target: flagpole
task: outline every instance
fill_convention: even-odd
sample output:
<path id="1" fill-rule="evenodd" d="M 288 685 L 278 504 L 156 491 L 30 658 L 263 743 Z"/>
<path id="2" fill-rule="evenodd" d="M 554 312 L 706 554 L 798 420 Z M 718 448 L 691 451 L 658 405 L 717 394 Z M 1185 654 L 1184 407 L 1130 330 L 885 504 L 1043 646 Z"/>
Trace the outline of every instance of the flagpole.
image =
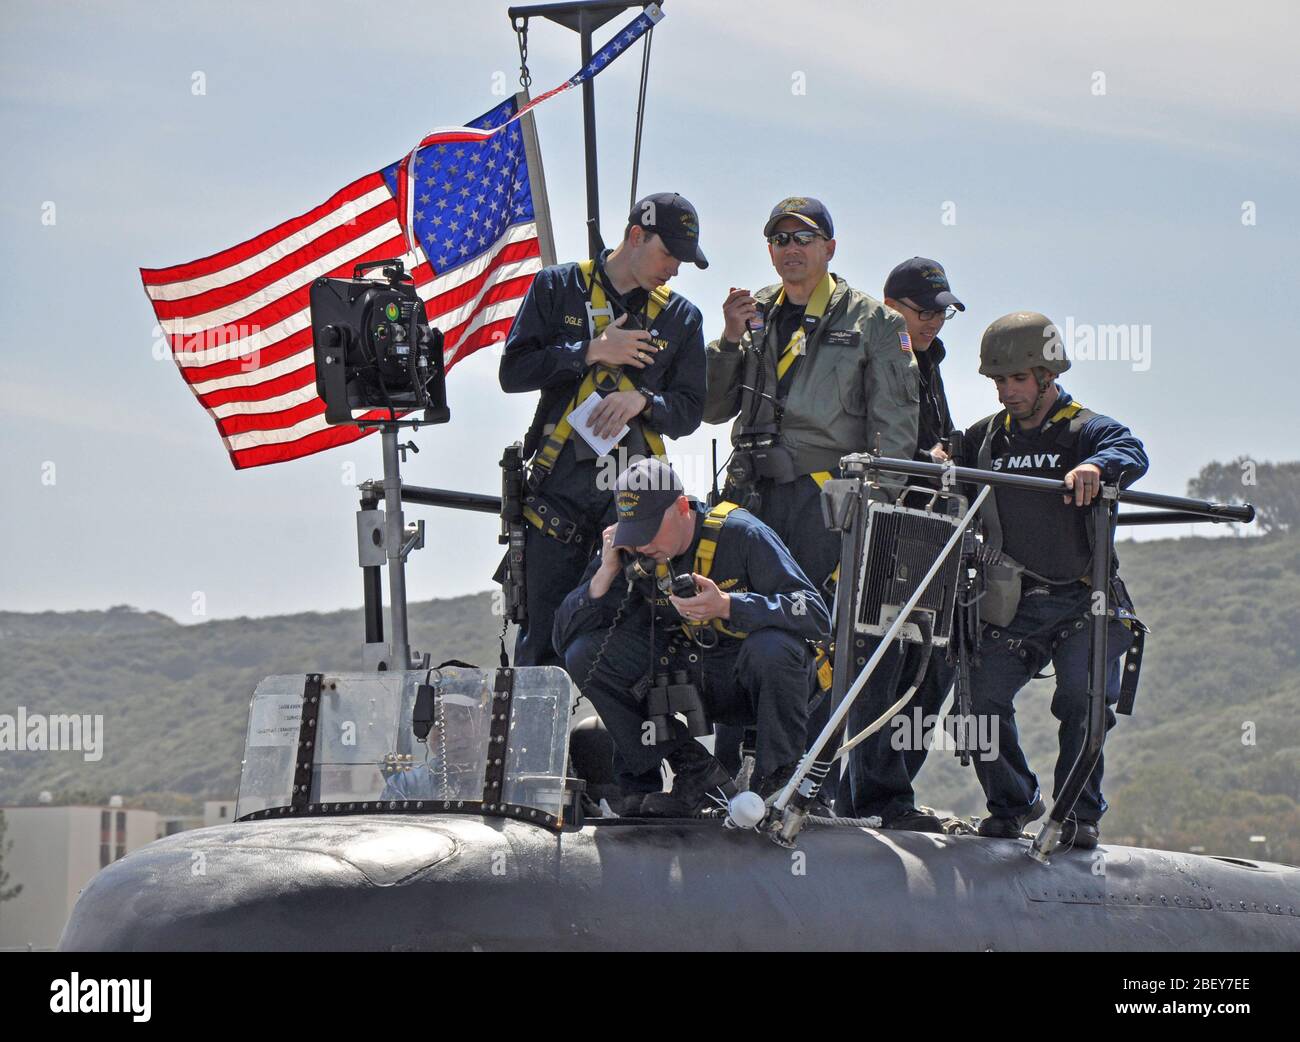
<path id="1" fill-rule="evenodd" d="M 390 618 L 391 640 L 389 669 L 406 670 L 412 668 L 408 632 L 407 601 L 404 570 L 405 552 L 403 545 L 405 534 L 405 523 L 402 509 L 399 449 L 397 438 L 399 427 L 385 423 L 381 429 L 384 471 L 385 515 L 384 545 L 387 558 L 390 593 Z"/>
<path id="2" fill-rule="evenodd" d="M 520 123 L 529 181 L 532 186 L 533 204 L 542 266 L 550 266 L 557 263 L 554 236 L 549 205 L 549 199 L 535 121 L 533 113 L 529 112 L 521 118 Z M 516 92 L 516 112 L 529 102 L 528 91 Z"/>
<path id="3" fill-rule="evenodd" d="M 543 17 L 578 33 L 580 37 L 581 62 L 585 69 L 593 56 L 592 35 L 596 29 L 631 7 L 649 8 L 650 1 L 638 3 L 610 2 L 603 0 L 568 0 L 568 2 L 547 3 L 509 8 L 507 13 L 513 25 L 517 19 L 523 19 L 525 26 L 529 17 Z M 596 256 L 601 248 L 596 127 L 593 77 L 582 82 L 587 218 L 590 256 Z"/>

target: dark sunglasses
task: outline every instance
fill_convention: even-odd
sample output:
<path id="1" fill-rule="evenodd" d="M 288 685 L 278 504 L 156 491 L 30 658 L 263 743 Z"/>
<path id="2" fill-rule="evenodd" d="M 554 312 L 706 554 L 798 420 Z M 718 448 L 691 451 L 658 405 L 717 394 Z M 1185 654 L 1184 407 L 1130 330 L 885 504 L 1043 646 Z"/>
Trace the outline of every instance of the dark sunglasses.
<path id="1" fill-rule="evenodd" d="M 767 237 L 768 243 L 779 247 L 785 247 L 792 241 L 798 245 L 806 247 L 819 238 L 825 238 L 820 232 L 809 230 L 799 230 L 794 232 L 777 232 Z"/>

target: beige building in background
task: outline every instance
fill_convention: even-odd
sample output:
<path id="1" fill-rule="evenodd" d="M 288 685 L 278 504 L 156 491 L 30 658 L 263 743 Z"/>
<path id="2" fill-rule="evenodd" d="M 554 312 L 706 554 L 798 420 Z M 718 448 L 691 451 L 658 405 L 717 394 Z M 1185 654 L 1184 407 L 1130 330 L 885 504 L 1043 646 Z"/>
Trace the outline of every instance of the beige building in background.
<path id="1" fill-rule="evenodd" d="M 1 807 L 7 825 L 6 848 L 2 864 L 10 877 L 8 886 L 23 885 L 20 895 L 0 904 L 0 949 L 54 948 L 81 891 L 101 868 L 156 839 L 159 830 L 157 812 L 116 807 L 60 806 Z"/>
<path id="2" fill-rule="evenodd" d="M 236 803 L 233 799 L 228 801 L 205 801 L 202 825 L 206 827 L 230 823 L 234 820 Z"/>

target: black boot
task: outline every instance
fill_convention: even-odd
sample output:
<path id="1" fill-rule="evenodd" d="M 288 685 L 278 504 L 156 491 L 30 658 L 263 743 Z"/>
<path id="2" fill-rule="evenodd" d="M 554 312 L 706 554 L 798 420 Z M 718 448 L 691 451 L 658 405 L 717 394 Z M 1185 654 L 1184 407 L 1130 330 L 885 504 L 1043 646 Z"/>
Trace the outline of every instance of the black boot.
<path id="1" fill-rule="evenodd" d="M 767 802 L 773 802 L 776 796 L 783 790 L 798 767 L 797 762 L 782 767 L 756 780 L 752 787 L 755 792 Z M 820 790 L 807 807 L 807 814 L 812 817 L 828 818 L 836 816 Z"/>
<path id="2" fill-rule="evenodd" d="M 730 773 L 695 739 L 688 739 L 680 744 L 667 758 L 674 775 L 672 791 L 667 793 L 660 792 L 647 794 L 641 804 L 640 815 L 644 817 L 684 818 L 696 817 L 702 810 L 725 804 L 736 792 Z"/>
<path id="3" fill-rule="evenodd" d="M 1040 798 L 1024 815 L 1013 817 L 991 816 L 981 821 L 978 831 L 980 836 L 988 838 L 1007 838 L 1018 839 L 1023 837 L 1025 826 L 1043 815 L 1047 809 L 1044 803 Z"/>
<path id="4" fill-rule="evenodd" d="M 942 834 L 944 830 L 942 824 L 937 816 L 912 807 L 895 814 L 882 822 L 882 828 L 890 830 L 911 831 Z"/>
<path id="5" fill-rule="evenodd" d="M 604 802 L 608 805 L 615 815 L 619 817 L 638 817 L 641 805 L 646 793 L 632 793 L 630 794 L 622 794 L 611 797 L 606 797 Z"/>
<path id="6" fill-rule="evenodd" d="M 797 768 L 797 763 L 787 765 L 762 776 L 753 779 L 751 787 L 759 796 L 765 800 L 779 793 L 785 786 Z"/>
<path id="7" fill-rule="evenodd" d="M 1067 849 L 1071 848 L 1080 849 L 1094 849 L 1099 843 L 1099 825 L 1095 822 L 1070 818 L 1062 827 L 1060 838 L 1061 846 Z"/>

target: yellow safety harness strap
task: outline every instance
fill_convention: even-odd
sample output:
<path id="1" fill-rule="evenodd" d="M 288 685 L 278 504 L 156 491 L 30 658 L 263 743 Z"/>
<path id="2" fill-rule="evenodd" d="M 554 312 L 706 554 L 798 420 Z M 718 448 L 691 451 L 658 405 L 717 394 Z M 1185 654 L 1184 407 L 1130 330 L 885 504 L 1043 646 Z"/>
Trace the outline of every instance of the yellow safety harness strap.
<path id="1" fill-rule="evenodd" d="M 579 268 L 589 297 L 588 305 L 589 332 L 592 340 L 599 337 L 612 319 L 613 314 L 603 287 L 598 279 L 594 279 L 595 261 L 590 259 L 579 262 Z M 665 286 L 660 286 L 650 292 L 647 307 L 647 317 L 652 323 L 672 296 L 672 292 Z"/>
<path id="2" fill-rule="evenodd" d="M 778 381 L 783 378 L 796 359 L 805 353 L 807 335 L 805 325 L 802 321 L 794 332 L 778 359 L 777 370 Z M 835 287 L 834 279 L 828 274 L 813 292 L 804 311 L 804 318 L 822 319 Z M 785 292 L 783 286 L 773 301 L 773 310 L 785 301 Z"/>
<path id="3" fill-rule="evenodd" d="M 817 680 L 820 688 L 824 691 L 830 691 L 833 684 L 833 669 L 831 657 L 826 648 L 819 644 L 814 647 L 814 658 L 816 665 Z"/>
<path id="4" fill-rule="evenodd" d="M 1072 401 L 1053 414 L 1047 421 L 1047 425 L 1055 424 L 1059 421 L 1073 419 L 1084 407 L 1079 401 Z M 1011 423 L 1011 417 L 1008 411 L 1004 416 L 1003 426 L 1005 430 L 1010 431 Z"/>
<path id="5" fill-rule="evenodd" d="M 578 389 L 553 429 L 545 438 L 532 463 L 544 475 L 553 468 L 565 444 L 574 432 L 568 418 L 572 411 L 594 392 L 609 393 L 615 391 L 635 391 L 636 387 L 621 368 L 597 363 L 589 368 Z M 599 337 L 612 318 L 612 309 L 599 279 L 594 278 L 595 260 L 586 260 L 578 264 L 589 298 L 587 303 L 589 327 L 592 339 Z M 653 322 L 671 297 L 671 291 L 664 287 L 659 287 L 650 293 L 646 316 Z M 662 437 L 655 431 L 643 428 L 643 434 L 652 455 L 664 459 L 665 451 Z"/>
<path id="6" fill-rule="evenodd" d="M 830 691 L 833 683 L 833 669 L 830 651 L 818 643 L 815 649 L 815 658 L 818 683 L 823 691 Z M 830 575 L 823 584 L 823 589 L 830 593 L 838 581 L 840 574 L 840 566 L 838 562 Z M 821 489 L 833 476 L 829 471 L 820 471 L 809 475 Z"/>
<path id="7" fill-rule="evenodd" d="M 590 533 L 579 521 L 564 517 L 551 507 L 544 498 L 536 493 L 529 493 L 525 498 L 525 504 L 522 509 L 524 519 L 543 533 L 566 544 L 582 540 Z"/>
<path id="8" fill-rule="evenodd" d="M 717 539 L 725 523 L 727 516 L 740 506 L 734 502 L 722 501 L 713 507 L 706 516 L 703 522 L 704 531 L 697 545 L 694 561 L 694 572 L 704 577 L 709 577 L 717 550 Z M 722 624 L 722 620 L 714 618 L 708 625 L 720 633 L 738 639 L 744 639 L 748 634 L 729 629 Z M 690 636 L 691 625 L 683 623 L 683 632 Z"/>
<path id="9" fill-rule="evenodd" d="M 809 475 L 816 483 L 820 490 L 833 476 L 829 471 L 820 471 L 814 472 Z M 823 584 L 823 589 L 829 591 L 838 581 L 840 573 L 840 566 L 838 562 L 830 575 Z"/>

